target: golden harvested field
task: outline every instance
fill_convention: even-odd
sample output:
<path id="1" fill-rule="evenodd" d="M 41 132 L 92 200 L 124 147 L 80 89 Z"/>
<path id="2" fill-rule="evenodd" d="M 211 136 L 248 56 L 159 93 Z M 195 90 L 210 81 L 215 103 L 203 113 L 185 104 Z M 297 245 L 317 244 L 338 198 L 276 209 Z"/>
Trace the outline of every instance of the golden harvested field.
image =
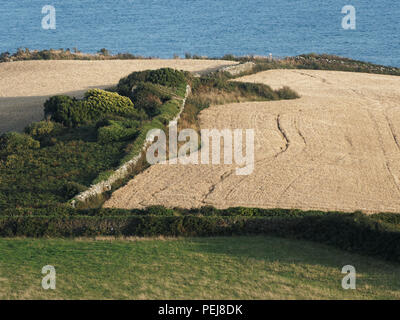
<path id="1" fill-rule="evenodd" d="M 154 59 L 150 60 L 117 60 L 95 61 L 54 60 L 50 61 L 24 61 L 5 63 L 0 63 L 0 133 L 7 131 L 21 131 L 27 125 L 33 121 L 40 121 L 43 117 L 43 103 L 50 96 L 60 94 L 66 94 L 80 97 L 89 88 L 105 88 L 116 84 L 123 77 L 134 71 L 142 71 L 148 69 L 158 69 L 164 67 L 169 67 L 189 71 L 200 72 L 218 69 L 223 66 L 236 64 L 232 61 L 210 60 L 169 60 Z"/>
<path id="2" fill-rule="evenodd" d="M 330 71 L 298 70 L 272 70 L 241 78 L 240 81 L 265 83 L 275 88 L 288 85 L 301 95 L 301 99 L 284 101 L 239 103 L 212 107 L 201 112 L 201 128 L 255 129 L 255 168 L 252 174 L 245 176 L 235 175 L 236 165 L 154 165 L 114 193 L 111 199 L 105 203 L 105 207 L 136 208 L 151 205 L 194 207 L 210 205 L 220 208 L 235 206 L 270 208 L 291 208 L 350 211 L 359 210 L 370 213 L 383 211 L 400 212 L 400 77 Z"/>

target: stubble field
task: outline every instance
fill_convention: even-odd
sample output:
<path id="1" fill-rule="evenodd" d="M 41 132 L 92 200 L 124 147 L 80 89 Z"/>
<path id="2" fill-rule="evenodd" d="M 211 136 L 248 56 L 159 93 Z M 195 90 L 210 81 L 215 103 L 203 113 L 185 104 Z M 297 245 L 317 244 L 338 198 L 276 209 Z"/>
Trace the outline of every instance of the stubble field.
<path id="1" fill-rule="evenodd" d="M 34 121 L 39 121 L 43 119 L 43 104 L 51 95 L 66 94 L 79 97 L 90 88 L 104 88 L 112 86 L 118 83 L 119 79 L 126 76 L 132 72 L 167 67 L 194 72 L 200 72 L 211 71 L 227 65 L 235 64 L 235 62 L 219 60 L 202 60 L 178 59 L 170 60 L 154 59 L 138 60 L 113 60 L 91 61 L 67 60 L 37 61 L 20 61 L 0 64 L 0 134 L 7 131 L 21 131 L 29 124 Z"/>
<path id="2" fill-rule="evenodd" d="M 240 81 L 265 83 L 275 89 L 287 85 L 301 94 L 301 99 L 265 102 L 251 102 L 212 106 L 201 113 L 201 127 L 205 129 L 238 129 L 255 128 L 255 167 L 253 173 L 247 176 L 239 176 L 235 174 L 236 165 L 170 165 L 156 164 L 137 176 L 124 187 L 115 192 L 104 207 L 139 208 L 151 205 L 164 205 L 170 207 L 198 207 L 210 205 L 220 208 L 238 206 L 268 208 L 290 208 L 349 211 L 360 210 L 368 213 L 386 211 L 400 213 L 400 77 L 331 71 L 297 70 L 272 70 L 236 79 Z"/>

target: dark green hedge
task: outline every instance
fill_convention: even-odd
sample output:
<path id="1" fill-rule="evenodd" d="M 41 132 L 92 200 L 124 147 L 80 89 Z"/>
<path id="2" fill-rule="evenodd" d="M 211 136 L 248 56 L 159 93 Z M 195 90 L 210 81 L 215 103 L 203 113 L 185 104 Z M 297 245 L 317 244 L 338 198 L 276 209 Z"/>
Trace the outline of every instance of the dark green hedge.
<path id="1" fill-rule="evenodd" d="M 187 81 L 186 77 L 189 75 L 187 73 L 169 68 L 163 68 L 156 70 L 149 70 L 138 72 L 134 72 L 124 78 L 120 80 L 117 86 L 117 92 L 121 95 L 129 97 L 131 96 L 132 89 L 137 85 L 141 83 L 148 82 L 172 88 L 185 88 Z"/>
<path id="2" fill-rule="evenodd" d="M 107 120 L 104 126 L 103 126 L 98 129 L 98 134 L 97 141 L 100 143 L 108 143 L 117 141 L 121 141 L 134 140 L 138 136 L 140 129 L 140 122 L 133 120 L 125 120 L 123 121 Z"/>
<path id="3" fill-rule="evenodd" d="M 16 153 L 30 149 L 38 149 L 40 146 L 40 142 L 35 140 L 30 135 L 15 132 L 6 133 L 0 136 L 0 159 L 12 153 Z"/>
<path id="4" fill-rule="evenodd" d="M 165 87 L 153 84 L 149 82 L 141 82 L 136 85 L 134 91 L 133 89 L 129 96 L 132 101 L 136 107 L 142 110 L 146 113 L 149 118 L 152 118 L 160 114 L 162 105 L 169 100 L 172 99 L 171 93 L 167 91 Z"/>
<path id="5" fill-rule="evenodd" d="M 235 208 L 222 210 L 207 207 L 195 210 L 173 209 L 168 209 L 156 206 L 141 210 L 105 209 L 77 210 L 64 206 L 51 208 L 10 210 L 1 212 L 0 221 L 0 236 L 5 237 L 23 236 L 34 237 L 70 237 L 103 235 L 104 236 L 218 236 L 243 235 L 268 235 L 303 239 L 334 246 L 338 248 L 350 251 L 379 257 L 389 260 L 400 262 L 400 227 L 399 220 L 395 214 L 379 214 L 368 216 L 360 212 L 348 213 L 270 209 Z"/>
<path id="6" fill-rule="evenodd" d="M 199 208 L 192 209 L 174 208 L 166 208 L 162 206 L 150 206 L 144 209 L 133 209 L 129 210 L 125 209 L 100 208 L 86 209 L 75 209 L 65 203 L 64 205 L 50 206 L 39 208 L 12 208 L 0 210 L 0 216 L 69 216 L 126 216 L 139 215 L 143 216 L 147 215 L 164 216 L 217 216 L 228 217 L 233 216 L 256 217 L 291 217 L 314 216 L 324 216 L 328 214 L 340 214 L 337 212 L 305 211 L 294 209 L 263 209 L 257 208 L 235 207 L 227 209 L 217 209 L 211 206 L 206 206 Z"/>

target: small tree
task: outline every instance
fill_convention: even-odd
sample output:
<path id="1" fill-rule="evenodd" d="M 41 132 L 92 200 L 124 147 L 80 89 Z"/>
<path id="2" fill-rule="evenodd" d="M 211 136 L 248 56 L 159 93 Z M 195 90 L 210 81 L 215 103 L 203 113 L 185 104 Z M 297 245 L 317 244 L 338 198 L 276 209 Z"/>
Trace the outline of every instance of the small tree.
<path id="1" fill-rule="evenodd" d="M 105 48 L 103 48 L 101 49 L 97 52 L 105 56 L 109 56 L 110 54 L 110 52 Z"/>

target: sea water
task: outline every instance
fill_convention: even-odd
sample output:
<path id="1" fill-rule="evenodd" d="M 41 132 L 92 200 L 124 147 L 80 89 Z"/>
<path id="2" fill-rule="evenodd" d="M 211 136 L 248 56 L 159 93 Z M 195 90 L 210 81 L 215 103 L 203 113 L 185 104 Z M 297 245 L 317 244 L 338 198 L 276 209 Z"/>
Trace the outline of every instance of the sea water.
<path id="1" fill-rule="evenodd" d="M 76 48 L 83 52 L 96 52 L 102 48 L 107 48 L 112 53 L 127 52 L 139 55 L 169 58 L 175 54 L 181 56 L 187 53 L 215 57 L 230 53 L 237 55 L 261 55 L 286 56 L 312 52 L 336 54 L 371 62 L 400 67 L 400 0 L 326 0 L 322 1 L 300 0 L 100 0 L 26 0 L 10 1 L 2 0 L 0 7 L 0 52 L 15 52 L 17 48 L 43 49 Z M 56 28 L 47 30 L 42 28 L 42 8 L 47 5 L 52 5 L 56 11 Z M 343 15 L 342 8 L 347 5 L 353 5 L 356 11 L 356 29 L 343 29 L 342 24 Z"/>

